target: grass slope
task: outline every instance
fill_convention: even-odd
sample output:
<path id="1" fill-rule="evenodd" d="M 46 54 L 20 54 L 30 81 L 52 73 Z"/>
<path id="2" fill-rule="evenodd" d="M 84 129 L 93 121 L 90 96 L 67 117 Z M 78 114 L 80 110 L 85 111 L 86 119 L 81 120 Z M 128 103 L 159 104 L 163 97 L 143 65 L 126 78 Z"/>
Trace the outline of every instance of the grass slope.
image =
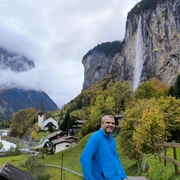
<path id="1" fill-rule="evenodd" d="M 167 161 L 166 166 L 164 166 L 164 160 L 159 161 L 159 157 L 154 158 L 156 157 L 155 156 L 151 154 L 149 154 L 144 157 L 142 165 L 142 170 L 145 171 L 141 174 L 147 177 L 151 180 L 180 180 L 180 174 L 175 175 L 175 172 L 173 163 Z M 173 150 L 172 148 L 168 148 L 167 151 L 167 157 L 173 158 Z M 180 156 L 179 157 L 178 155 L 180 155 L 180 149 L 178 147 L 177 150 L 177 155 L 178 157 L 177 160 L 180 161 Z M 163 152 L 160 154 L 163 155 Z"/>
<path id="2" fill-rule="evenodd" d="M 67 149 L 63 151 L 63 166 L 67 168 L 71 169 L 77 172 L 82 173 L 80 162 L 80 157 L 83 150 L 85 146 L 88 139 L 92 133 L 91 133 L 86 136 L 75 146 L 71 148 Z M 130 160 L 124 155 L 122 151 L 121 146 L 119 143 L 119 138 L 118 136 L 115 138 L 117 142 L 117 149 L 122 163 L 128 176 L 132 176 L 135 175 L 136 171 L 136 166 L 134 161 Z M 60 166 L 62 162 L 62 152 L 60 152 L 53 155 L 47 155 L 45 159 L 41 160 L 42 163 L 47 164 L 51 164 Z M 70 173 L 66 171 L 63 170 L 63 176 L 65 176 L 66 180 L 74 179 L 78 180 L 83 178 L 71 174 L 72 176 L 70 177 Z M 56 179 L 52 179 L 57 176 L 60 175 L 60 169 L 57 168 L 53 173 L 53 176 L 51 180 L 55 180 Z M 48 167 L 46 171 L 50 171 Z M 53 169 L 52 167 L 51 170 Z"/>

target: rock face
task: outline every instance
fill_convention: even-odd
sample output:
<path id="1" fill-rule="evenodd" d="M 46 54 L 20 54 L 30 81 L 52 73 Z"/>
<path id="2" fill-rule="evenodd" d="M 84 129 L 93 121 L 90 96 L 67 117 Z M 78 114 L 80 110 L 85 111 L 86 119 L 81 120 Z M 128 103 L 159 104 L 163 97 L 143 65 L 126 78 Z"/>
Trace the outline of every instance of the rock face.
<path id="1" fill-rule="evenodd" d="M 35 67 L 34 62 L 32 60 L 28 60 L 25 56 L 16 54 L 15 53 L 11 53 L 6 50 L 7 49 L 0 48 L 0 70 L 4 70 L 11 69 L 12 71 L 19 72 L 27 71 Z"/>
<path id="2" fill-rule="evenodd" d="M 84 79 L 83 90 L 88 88 L 110 73 L 112 73 L 114 80 L 119 81 L 128 80 L 132 82 L 132 86 L 135 90 L 140 83 L 154 77 L 164 82 L 169 85 L 172 85 L 180 72 L 180 0 L 153 0 L 151 1 L 143 0 L 136 5 L 128 14 L 126 25 L 125 37 L 121 44 L 122 48 L 117 52 L 110 56 L 106 56 L 98 51 L 95 48 L 85 55 L 82 61 L 85 70 L 84 73 Z"/>

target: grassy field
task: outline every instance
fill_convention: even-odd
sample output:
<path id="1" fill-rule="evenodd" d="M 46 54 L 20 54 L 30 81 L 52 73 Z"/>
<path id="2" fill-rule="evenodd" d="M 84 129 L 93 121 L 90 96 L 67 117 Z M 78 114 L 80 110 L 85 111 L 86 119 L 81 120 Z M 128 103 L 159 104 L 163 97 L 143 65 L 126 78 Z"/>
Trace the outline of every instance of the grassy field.
<path id="1" fill-rule="evenodd" d="M 18 155 L 20 156 L 16 156 L 2 157 L 0 159 L 0 165 L 2 165 L 6 163 L 12 164 L 13 165 L 17 167 L 18 167 L 20 163 L 24 161 L 26 159 L 27 155 Z"/>
<path id="2" fill-rule="evenodd" d="M 44 132 L 39 132 L 37 135 L 35 140 L 40 140 L 45 137 L 43 136 L 46 136 L 46 133 Z"/>
<path id="3" fill-rule="evenodd" d="M 160 160 L 162 161 L 160 163 L 159 157 L 154 158 L 156 157 L 155 156 L 151 154 L 145 156 L 142 165 L 142 170 L 144 170 L 145 171 L 141 174 L 147 177 L 152 180 L 180 180 L 180 174 L 176 175 L 175 174 L 174 166 L 173 163 L 167 161 L 167 163 L 165 167 L 164 164 L 164 160 Z M 173 152 L 172 148 L 168 148 L 167 153 L 167 157 L 173 158 Z M 177 148 L 177 151 L 178 161 L 180 161 L 180 156 L 178 156 L 180 153 L 180 149 Z M 161 153 L 162 155 L 164 154 L 162 153 Z"/>

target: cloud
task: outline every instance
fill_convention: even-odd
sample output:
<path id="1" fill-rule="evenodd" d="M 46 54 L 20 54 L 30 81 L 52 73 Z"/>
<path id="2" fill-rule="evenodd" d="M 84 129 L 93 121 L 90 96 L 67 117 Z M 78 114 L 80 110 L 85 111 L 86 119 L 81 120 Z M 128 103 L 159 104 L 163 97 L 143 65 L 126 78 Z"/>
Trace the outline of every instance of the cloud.
<path id="1" fill-rule="evenodd" d="M 111 1 L 105 0 L 90 0 L 92 1 L 76 0 L 71 1 L 63 0 L 12 0 L 7 0 L 5 1 L 0 1 L 0 25 L 0 47 L 6 48 L 10 51 L 16 52 L 24 55 L 33 60 L 35 63 L 36 68 L 27 72 L 18 74 L 10 71 L 0 71 L 0 74 L 3 80 L 0 82 L 1 87 L 5 85 L 16 85 L 32 89 L 45 91 L 56 104 L 60 107 L 76 97 L 81 91 L 84 78 L 84 69 L 81 62 L 84 55 L 95 46 L 103 42 L 118 40 L 123 40 L 124 36 L 127 13 L 139 0 L 115 0 Z"/>

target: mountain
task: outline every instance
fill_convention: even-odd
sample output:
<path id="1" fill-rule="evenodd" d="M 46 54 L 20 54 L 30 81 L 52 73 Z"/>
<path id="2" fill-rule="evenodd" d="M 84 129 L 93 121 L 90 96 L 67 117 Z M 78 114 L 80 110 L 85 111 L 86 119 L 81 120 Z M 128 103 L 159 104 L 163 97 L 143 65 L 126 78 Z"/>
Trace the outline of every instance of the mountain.
<path id="1" fill-rule="evenodd" d="M 178 74 L 180 74 L 180 0 L 143 0 L 136 4 L 128 14 L 127 18 L 124 41 L 120 42 L 113 42 L 103 43 L 93 48 L 83 57 L 82 62 L 84 69 L 84 79 L 82 91 L 87 89 L 107 76 L 111 74 L 115 81 L 121 81 L 128 80 L 131 82 L 133 89 L 136 89 L 140 83 L 148 80 L 154 77 L 170 85 L 174 84 Z"/>
<path id="2" fill-rule="evenodd" d="M 48 111 L 57 110 L 58 108 L 56 104 L 53 101 L 45 92 L 39 91 L 30 90 L 26 90 L 15 88 L 12 88 L 8 89 L 0 89 L 0 119 L 4 120 L 9 119 L 11 119 L 13 113 L 14 113 L 21 109 L 32 108 L 36 108 L 38 111 L 40 103 L 40 99 L 42 98 L 44 106 L 45 111 Z M 5 70 L 10 69 L 10 70 L 15 72 L 22 73 L 29 70 L 33 68 L 35 68 L 34 62 L 31 60 L 22 55 L 19 55 L 15 53 L 7 52 L 9 51 L 3 48 L 0 48 L 0 70 Z"/>
<path id="3" fill-rule="evenodd" d="M 15 72 L 20 72 L 27 71 L 35 67 L 34 62 L 32 60 L 28 60 L 25 56 L 14 53 L 9 52 L 5 49 L 4 48 L 0 48 L 0 70 L 5 70 L 10 69 Z"/>
<path id="4" fill-rule="evenodd" d="M 41 98 L 42 98 L 45 111 L 49 111 L 56 110 L 58 109 L 57 105 L 52 101 L 48 95 L 44 92 L 29 90 L 25 90 L 14 88 L 15 89 L 4 90 L 0 91 L 0 111 L 4 116 L 7 119 L 11 118 L 11 115 L 21 109 L 32 108 L 36 108 L 38 111 L 40 104 L 40 102 Z"/>

